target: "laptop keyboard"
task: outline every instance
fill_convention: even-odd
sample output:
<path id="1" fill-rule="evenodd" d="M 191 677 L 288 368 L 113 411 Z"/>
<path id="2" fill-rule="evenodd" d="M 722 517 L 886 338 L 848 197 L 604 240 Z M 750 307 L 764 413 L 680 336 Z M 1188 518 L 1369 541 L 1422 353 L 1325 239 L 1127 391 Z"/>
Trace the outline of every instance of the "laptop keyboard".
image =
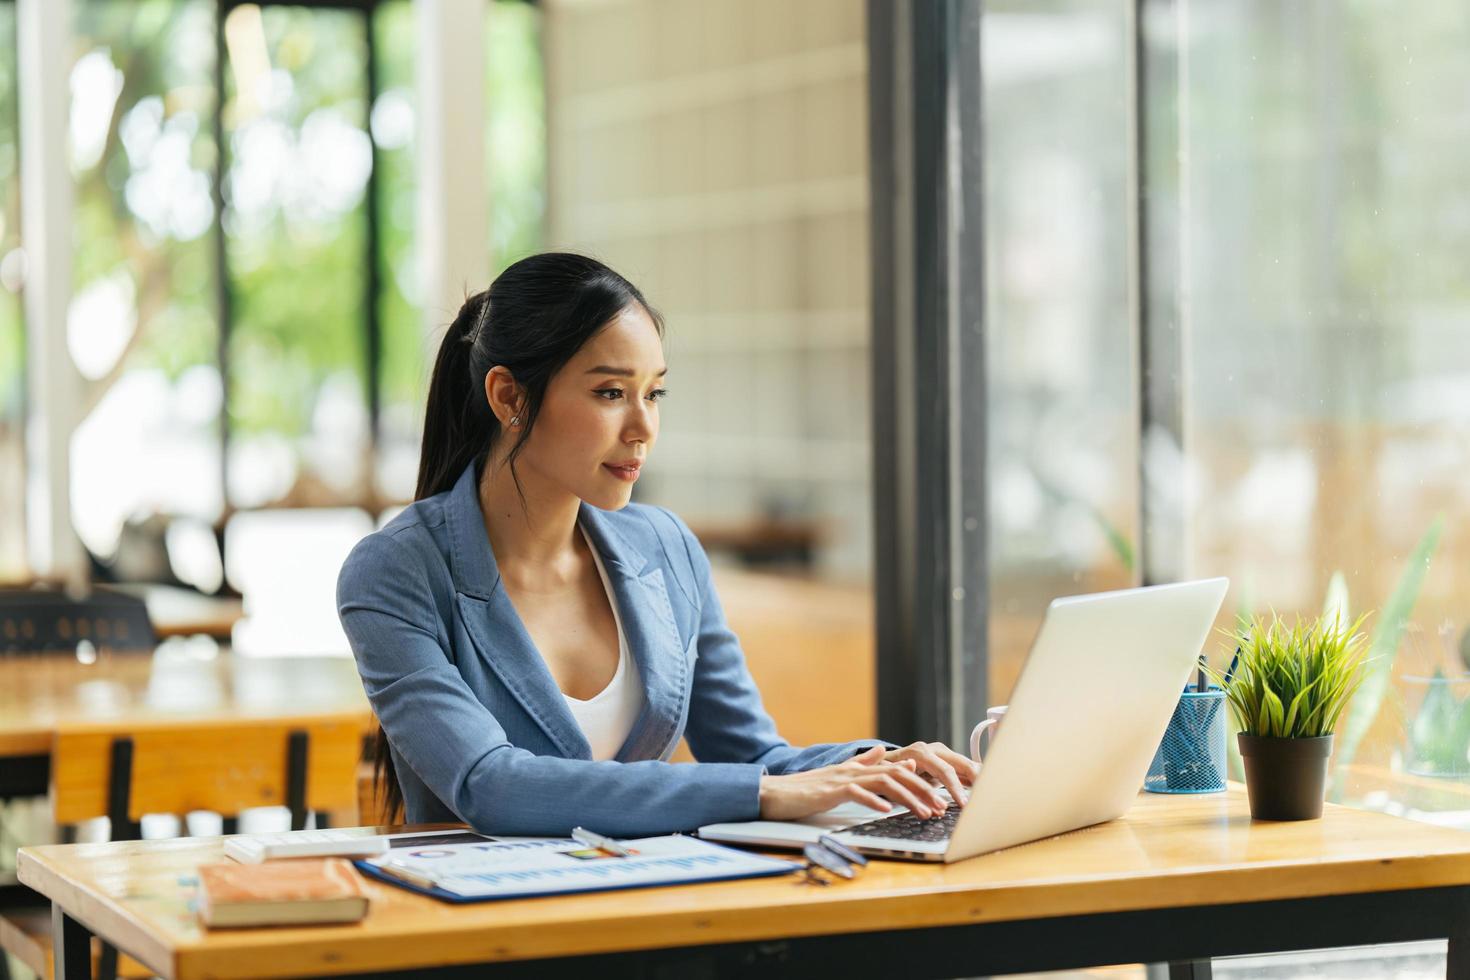
<path id="1" fill-rule="evenodd" d="M 929 842 L 942 841 L 951 837 L 962 807 L 952 805 L 940 816 L 925 820 L 910 811 L 844 829 L 845 833 L 892 839 Z"/>

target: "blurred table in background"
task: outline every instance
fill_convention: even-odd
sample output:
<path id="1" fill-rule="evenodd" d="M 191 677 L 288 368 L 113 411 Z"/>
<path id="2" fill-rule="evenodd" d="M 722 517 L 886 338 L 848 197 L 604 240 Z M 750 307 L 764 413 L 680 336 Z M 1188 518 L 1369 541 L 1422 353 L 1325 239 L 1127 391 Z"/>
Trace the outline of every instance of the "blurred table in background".
<path id="1" fill-rule="evenodd" d="M 749 519 L 728 521 L 698 520 L 691 522 L 690 528 L 707 552 L 721 552 L 735 556 L 749 566 L 788 564 L 799 567 L 809 567 L 816 549 L 830 533 L 823 522 L 807 519 L 792 519 L 758 516 Z"/>
<path id="2" fill-rule="evenodd" d="M 89 664 L 65 654 L 14 656 L 0 660 L 0 796 L 45 795 L 55 734 L 69 726 L 115 722 L 120 726 L 193 718 L 286 719 L 317 721 L 348 718 L 361 725 L 364 735 L 372 732 L 373 718 L 351 657 L 237 657 L 206 640 L 167 640 L 152 654 L 102 654 Z"/>
<path id="3" fill-rule="evenodd" d="M 195 809 L 215 808 L 219 786 L 237 790 L 242 781 L 254 791 L 277 790 L 290 799 L 280 780 L 269 781 L 270 770 L 243 758 L 236 733 L 222 740 L 231 750 L 200 751 L 200 731 L 240 725 L 239 738 L 247 739 L 260 724 L 290 726 L 293 742 L 298 729 L 312 732 L 312 743 L 300 736 L 300 760 L 290 763 L 303 769 L 303 795 L 309 783 L 304 773 L 347 772 L 334 799 L 355 799 L 354 760 L 374 723 L 352 657 L 256 657 L 233 655 L 209 638 L 167 639 L 152 651 L 91 654 L 83 661 L 75 653 L 15 654 L 0 658 L 0 799 L 46 797 L 56 768 L 57 781 L 66 785 L 60 745 L 72 738 L 71 792 L 95 788 L 101 812 L 107 812 L 119 778 L 126 780 L 124 795 L 139 801 L 137 774 L 132 768 L 133 742 L 145 730 L 155 752 L 173 763 L 155 768 L 147 785 L 154 798 L 211 800 Z M 43 974 L 50 944 L 46 919 L 26 909 L 30 896 L 6 873 L 0 875 L 0 906 L 10 910 L 0 927 L 6 947 Z M 76 768 L 77 739 L 99 737 L 98 765 Z M 54 792 L 46 805 L 54 825 L 72 824 L 95 814 L 68 815 Z M 220 808 L 225 833 L 233 832 L 242 804 Z M 126 740 L 127 775 L 117 776 L 116 738 Z M 351 807 L 331 814 L 334 822 L 356 822 Z M 154 615 L 160 634 L 169 626 Z M 223 617 L 220 622 L 227 636 L 231 624 Z M 324 743 L 320 736 L 335 729 L 335 735 Z M 110 764 L 105 746 L 113 742 Z M 8 865 L 12 854 L 0 855 Z"/>
<path id="4" fill-rule="evenodd" d="M 237 597 L 208 596 L 189 589 L 167 585 L 114 584 L 108 587 L 143 599 L 156 634 L 161 637 L 204 635 L 217 640 L 229 642 L 234 625 L 244 617 L 243 600 Z"/>

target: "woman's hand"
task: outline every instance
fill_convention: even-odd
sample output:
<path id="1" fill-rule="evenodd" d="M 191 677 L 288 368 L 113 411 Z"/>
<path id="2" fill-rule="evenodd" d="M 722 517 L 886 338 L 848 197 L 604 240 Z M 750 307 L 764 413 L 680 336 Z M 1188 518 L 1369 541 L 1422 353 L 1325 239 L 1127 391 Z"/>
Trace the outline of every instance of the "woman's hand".
<path id="1" fill-rule="evenodd" d="M 896 803 L 905 806 L 924 819 L 943 813 L 947 805 L 933 786 L 916 773 L 920 764 L 916 758 L 885 759 L 883 746 L 874 747 L 842 763 L 798 773 L 762 776 L 760 782 L 760 816 L 770 820 L 794 820 L 852 801 L 886 812 Z M 900 748 L 889 755 L 908 751 Z"/>
<path id="2" fill-rule="evenodd" d="M 919 741 L 900 748 L 886 751 L 884 761 L 913 763 L 918 774 L 933 779 L 948 789 L 953 800 L 962 805 L 968 797 L 961 787 L 973 784 L 980 771 L 980 764 L 957 752 L 940 742 L 923 742 Z"/>

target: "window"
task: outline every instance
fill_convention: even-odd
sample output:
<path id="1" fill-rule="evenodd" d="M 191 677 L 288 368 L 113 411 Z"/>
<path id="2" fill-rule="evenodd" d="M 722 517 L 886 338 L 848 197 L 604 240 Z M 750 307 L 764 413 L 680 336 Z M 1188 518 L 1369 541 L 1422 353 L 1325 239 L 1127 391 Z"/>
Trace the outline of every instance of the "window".
<path id="1" fill-rule="evenodd" d="M 126 523 L 149 514 L 217 520 L 223 508 L 219 431 L 222 392 L 218 367 L 210 176 L 215 147 L 211 136 L 213 4 L 200 1 L 142 5 L 111 0 L 86 0 L 75 5 L 78 56 L 71 70 L 70 146 L 76 183 L 74 292 L 67 323 L 68 350 L 85 381 L 85 401 L 71 451 L 73 521 L 86 547 L 106 563 L 131 551 L 117 548 Z M 165 578 L 168 568 L 118 569 L 134 577 Z"/>
<path id="2" fill-rule="evenodd" d="M 76 0 L 69 131 L 75 187 L 75 283 L 67 327 L 68 348 L 84 379 L 84 401 L 72 443 L 72 517 L 85 546 L 104 566 L 141 549 L 118 546 L 134 528 L 150 536 L 183 519 L 199 531 L 241 508 L 353 505 L 376 514 L 413 496 L 428 365 L 415 262 L 415 16 L 408 0 L 336 5 L 239 4 L 208 0 Z M 540 245 L 545 193 L 545 139 L 539 9 L 518 0 L 489 3 L 490 230 L 501 266 Z M 20 243 L 15 58 L 0 58 L 0 464 L 0 577 L 25 577 L 24 486 L 25 343 L 19 295 L 26 273 Z M 15 5 L 0 0 L 0 51 L 15 46 Z M 148 567 L 112 568 L 122 578 L 167 578 L 171 569 L 155 561 Z"/>
<path id="3" fill-rule="evenodd" d="M 1184 576 L 1229 575 L 1233 584 L 1219 626 L 1246 612 L 1313 615 L 1344 594 L 1351 612 L 1377 610 L 1367 626 L 1378 642 L 1373 674 L 1339 731 L 1334 790 L 1337 798 L 1470 825 L 1470 702 L 1470 508 L 1464 490 L 1470 466 L 1470 291 L 1462 272 L 1470 231 L 1459 175 L 1470 158 L 1470 113 L 1462 106 L 1470 23 L 1459 11 L 1389 5 L 1161 0 L 1142 5 L 1143 88 L 1136 101 L 1130 81 L 1134 21 L 1123 3 L 1106 8 L 1060 1 L 1043 5 L 994 3 L 985 6 L 983 64 L 991 566 L 990 697 L 1004 702 L 1048 598 L 1129 584 L 1139 576 L 1137 555 L 1167 552 Z M 1178 445 L 1142 431 L 1132 405 L 1141 387 L 1133 355 L 1141 343 L 1172 358 L 1155 364 L 1148 398 L 1177 425 Z M 1177 508 L 1177 526 L 1138 536 L 1139 455 L 1152 502 Z M 1143 221 L 1144 310 L 1131 309 L 1129 256 L 1135 221 Z M 1145 133 L 1139 195 L 1129 157 L 1135 124 Z"/>
<path id="4" fill-rule="evenodd" d="M 229 581 L 250 594 L 256 614 L 236 630 L 236 645 L 259 653 L 345 648 L 332 599 L 337 570 L 351 545 L 372 527 L 370 519 L 413 496 L 432 338 L 425 333 L 415 248 L 415 24 L 411 4 L 396 0 L 360 9 L 236 6 L 225 21 L 230 63 L 225 121 L 230 157 L 226 196 L 227 263 L 233 307 L 230 335 L 230 501 L 239 507 L 315 507 L 310 517 L 285 513 L 241 515 L 225 535 Z M 492 211 L 488 226 L 504 263 L 539 240 L 543 155 L 537 13 L 528 3 L 492 3 L 488 19 L 490 111 L 485 136 L 491 148 Z M 272 559 L 282 541 L 301 541 L 306 534 L 314 542 L 297 566 L 283 574 Z M 466 290 L 483 289 L 493 271 L 485 268 Z"/>
<path id="5" fill-rule="evenodd" d="M 343 648 L 328 593 L 341 557 L 331 550 L 413 495 L 429 359 L 418 291 L 415 247 L 415 21 L 409 0 L 340 4 L 227 3 L 222 0 L 76 0 L 69 131 L 75 189 L 76 281 L 66 329 L 69 351 L 84 379 L 84 402 L 71 447 L 73 524 L 105 576 L 156 581 L 178 577 L 207 591 L 254 582 L 255 613 L 273 596 L 288 600 L 249 625 L 253 648 Z M 527 3 L 501 0 L 489 5 L 489 121 L 465 120 L 474 139 L 482 125 L 493 156 L 491 230 L 502 265 L 539 245 L 545 192 L 540 12 Z M 0 531 L 0 577 L 25 578 L 24 486 L 25 345 L 18 295 L 26 271 L 19 245 L 14 59 L 0 59 L 0 465 Z M 240 511 L 307 507 L 334 534 L 290 582 L 260 575 L 251 558 L 269 552 L 274 533 L 296 534 L 289 514 L 230 521 Z M 15 45 L 14 5 L 0 0 L 0 47 Z"/>
<path id="6" fill-rule="evenodd" d="M 377 92 L 370 122 L 380 177 L 378 184 L 380 305 L 382 351 L 376 373 L 381 402 L 377 451 L 377 492 L 380 502 L 394 505 L 411 499 L 415 490 L 421 433 L 431 360 L 439 335 L 426 335 L 416 277 L 414 242 L 414 113 L 413 12 L 407 0 L 398 0 L 375 7 L 374 34 L 377 47 Z M 541 247 L 545 206 L 545 117 L 539 7 L 524 0 L 489 0 L 486 24 L 486 153 L 489 212 L 487 217 L 493 266 L 479 282 L 464 284 L 470 292 L 482 290 L 503 267 Z"/>
<path id="7" fill-rule="evenodd" d="M 379 498 L 387 502 L 411 500 L 415 491 L 423 411 L 427 394 L 429 341 L 425 336 L 419 293 L 414 238 L 415 211 L 414 184 L 415 127 L 413 33 L 413 10 L 407 0 L 378 5 L 372 18 L 376 50 L 376 90 L 370 122 L 379 175 L 377 183 L 379 307 L 382 345 L 377 371 L 380 408 L 375 486 Z"/>
<path id="8" fill-rule="evenodd" d="M 24 432 L 26 388 L 25 383 L 26 351 L 20 293 L 24 277 L 24 256 L 20 249 L 19 222 L 19 164 L 15 3 L 0 3 L 0 120 L 0 581 L 23 578 L 26 566 Z"/>
<path id="9" fill-rule="evenodd" d="M 542 223 L 545 210 L 546 122 L 541 40 L 541 12 L 535 4 L 519 0 L 491 0 L 487 22 L 487 165 L 490 209 L 491 251 L 497 272 L 514 261 L 541 248 Z"/>
<path id="10" fill-rule="evenodd" d="M 1129 142 L 1129 44 L 1126 4 L 994 2 L 986 5 L 981 33 L 984 112 L 988 457 L 990 497 L 990 596 L 989 693 L 992 703 L 1005 703 L 1051 597 L 1134 585 L 1137 530 L 1138 461 L 1134 394 L 1137 388 L 1129 291 Z M 983 705 L 969 712 L 983 718 Z"/>
<path id="11" fill-rule="evenodd" d="M 1340 733 L 1334 763 L 1342 799 L 1415 812 L 1470 810 L 1469 732 L 1455 722 L 1466 709 L 1470 647 L 1470 482 L 1470 288 L 1463 272 L 1470 236 L 1461 178 L 1470 156 L 1470 115 L 1461 96 L 1470 80 L 1470 21 L 1461 9 L 1425 5 L 1182 1 L 1181 34 L 1151 32 L 1152 58 L 1177 59 L 1177 82 L 1148 93 L 1153 101 L 1173 104 L 1179 148 L 1157 147 L 1150 196 L 1178 244 L 1174 258 L 1150 257 L 1166 291 L 1184 298 L 1179 310 L 1189 342 L 1183 362 L 1190 571 L 1233 577 L 1232 602 L 1240 609 L 1316 615 L 1336 577 L 1354 613 L 1376 608 L 1369 630 L 1393 625 L 1396 589 L 1407 628 L 1388 632 L 1377 665 L 1384 683 L 1365 686 Z M 1443 817 L 1469 827 L 1470 816 Z"/>
<path id="12" fill-rule="evenodd" d="M 372 437 L 369 413 L 365 318 L 367 270 L 377 258 L 367 253 L 364 198 L 373 164 L 366 79 L 367 20 L 359 11 L 246 5 L 231 9 L 224 24 L 229 57 L 223 115 L 228 165 L 225 181 L 227 270 L 232 309 L 228 350 L 230 432 L 229 495 L 234 506 L 307 505 L 363 499 Z"/>

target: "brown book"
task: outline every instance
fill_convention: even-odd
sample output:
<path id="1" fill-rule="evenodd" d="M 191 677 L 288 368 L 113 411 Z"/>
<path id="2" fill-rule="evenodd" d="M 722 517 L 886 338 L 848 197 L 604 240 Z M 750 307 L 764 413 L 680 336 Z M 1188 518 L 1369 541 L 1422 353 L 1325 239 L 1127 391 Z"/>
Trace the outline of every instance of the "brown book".
<path id="1" fill-rule="evenodd" d="M 354 922 L 366 916 L 369 899 L 351 863 L 340 858 L 284 860 L 248 865 L 233 862 L 205 865 L 198 869 L 200 881 L 199 911 L 202 921 L 212 927 Z"/>

